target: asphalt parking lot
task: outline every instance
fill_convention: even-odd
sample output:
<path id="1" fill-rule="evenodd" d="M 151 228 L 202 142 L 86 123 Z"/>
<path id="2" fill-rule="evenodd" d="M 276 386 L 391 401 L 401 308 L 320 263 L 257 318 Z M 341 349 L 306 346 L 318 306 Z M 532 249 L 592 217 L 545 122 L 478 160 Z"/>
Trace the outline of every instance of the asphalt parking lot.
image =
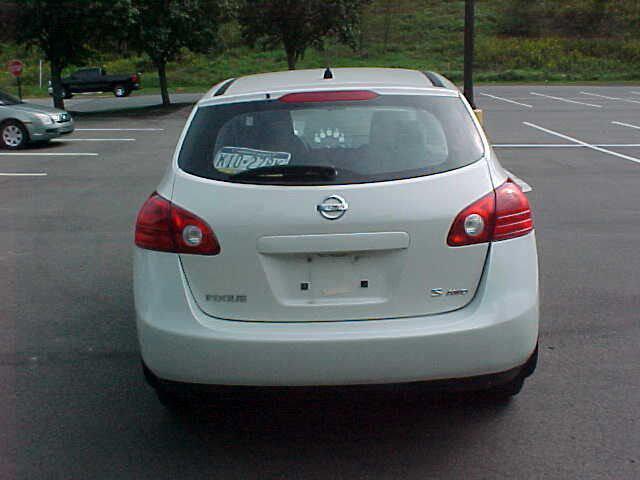
<path id="1" fill-rule="evenodd" d="M 142 379 L 138 359 L 131 286 L 132 229 L 138 207 L 156 186 L 167 164 L 189 110 L 186 106 L 161 115 L 155 112 L 78 116 L 76 133 L 50 145 L 17 152 L 0 151 L 0 328 L 0 442 L 2 478 L 49 479 L 279 478 L 472 479 L 525 478 L 640 479 L 640 86 L 490 86 L 477 88 L 476 101 L 485 110 L 487 131 L 504 165 L 534 188 L 529 194 L 534 207 L 541 271 L 541 355 L 538 370 L 515 401 L 506 406 L 479 405 L 449 400 L 343 395 L 283 405 L 277 401 L 178 418 L 168 415 Z"/>
<path id="2" fill-rule="evenodd" d="M 94 113 L 131 109 L 154 106 L 163 103 L 160 94 L 139 94 L 135 93 L 131 96 L 118 98 L 110 93 L 97 94 L 93 93 L 82 93 L 80 94 L 75 94 L 71 99 L 65 100 L 65 107 L 68 111 L 76 113 L 85 113 L 89 112 Z M 196 102 L 203 94 L 194 93 L 170 93 L 171 102 L 175 104 Z M 43 105 L 51 105 L 51 98 L 37 98 L 35 99 L 26 99 L 30 102 Z"/>

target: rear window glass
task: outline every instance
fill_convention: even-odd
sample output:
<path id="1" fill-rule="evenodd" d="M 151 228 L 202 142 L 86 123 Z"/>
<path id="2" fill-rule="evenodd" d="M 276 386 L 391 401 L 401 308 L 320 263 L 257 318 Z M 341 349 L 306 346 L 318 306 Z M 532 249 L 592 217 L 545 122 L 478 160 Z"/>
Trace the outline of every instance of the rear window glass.
<path id="1" fill-rule="evenodd" d="M 466 166 L 478 160 L 483 154 L 482 142 L 468 112 L 459 97 L 401 96 L 392 95 L 365 101 L 322 103 L 284 103 L 276 100 L 227 104 L 199 108 L 187 133 L 179 157 L 179 165 L 184 171 L 205 178 L 232 182 L 282 184 L 339 184 L 384 181 L 435 174 Z M 272 172 L 289 167 L 335 167 L 335 175 L 323 179 L 314 174 L 305 179 L 304 174 L 288 175 L 246 175 L 249 170 L 272 168 Z"/>

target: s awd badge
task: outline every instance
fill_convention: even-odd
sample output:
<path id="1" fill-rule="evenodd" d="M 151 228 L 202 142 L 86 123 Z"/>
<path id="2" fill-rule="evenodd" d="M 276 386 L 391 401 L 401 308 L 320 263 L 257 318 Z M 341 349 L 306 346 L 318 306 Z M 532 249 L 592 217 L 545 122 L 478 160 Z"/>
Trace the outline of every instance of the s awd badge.
<path id="1" fill-rule="evenodd" d="M 452 289 L 435 288 L 430 290 L 431 297 L 455 296 L 467 295 L 468 289 L 464 288 Z"/>

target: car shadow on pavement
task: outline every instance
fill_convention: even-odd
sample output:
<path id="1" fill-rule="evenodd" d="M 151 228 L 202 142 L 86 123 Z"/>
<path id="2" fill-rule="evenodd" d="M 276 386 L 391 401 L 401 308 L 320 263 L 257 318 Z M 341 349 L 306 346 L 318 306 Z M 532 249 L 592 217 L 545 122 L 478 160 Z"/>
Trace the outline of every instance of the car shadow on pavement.
<path id="1" fill-rule="evenodd" d="M 193 404 L 189 409 L 179 412 L 166 412 L 177 423 L 203 425 L 213 424 L 219 427 L 229 424 L 236 426 L 240 423 L 251 426 L 254 433 L 274 427 L 274 421 L 286 427 L 299 423 L 321 423 L 326 425 L 329 418 L 335 419 L 329 424 L 334 424 L 339 430 L 346 425 L 356 428 L 367 425 L 383 416 L 396 423 L 413 422 L 424 420 L 432 421 L 440 415 L 449 417 L 461 414 L 468 414 L 493 416 L 509 408 L 511 401 L 492 402 L 473 392 L 449 393 L 439 393 L 421 390 L 417 388 L 405 389 L 400 385 L 376 388 L 352 390 L 348 387 L 319 387 L 290 392 L 284 390 L 272 392 L 266 391 L 258 397 L 249 398 L 247 394 L 239 394 L 217 402 L 213 398 Z"/>
<path id="2" fill-rule="evenodd" d="M 184 103 L 173 103 L 167 106 L 160 105 L 142 106 L 138 106 L 114 109 L 95 111 L 71 111 L 72 115 L 74 119 L 111 119 L 115 118 L 158 117 L 163 117 L 183 110 L 185 119 L 190 112 L 194 104 L 191 102 Z"/>
<path id="3" fill-rule="evenodd" d="M 215 406 L 202 407 L 187 414 L 177 415 L 167 412 L 162 422 L 165 431 L 182 438 L 177 451 L 170 452 L 172 456 L 194 458 L 193 448 L 207 452 L 208 458 L 223 458 L 236 473 L 239 465 L 250 465 L 261 470 L 261 478 L 336 478 L 337 472 L 341 473 L 340 478 L 360 478 L 364 472 L 375 478 L 405 478 L 408 466 L 420 464 L 423 472 L 436 475 L 447 472 L 451 464 L 464 453 L 461 449 L 474 439 L 486 436 L 487 425 L 497 422 L 516 408 L 515 403 L 491 404 L 466 395 L 403 394 L 343 393 L 339 392 L 313 399 L 313 395 L 302 401 L 274 397 L 269 400 L 248 400 Z M 251 475 L 248 470 L 241 475 Z"/>
<path id="4" fill-rule="evenodd" d="M 32 152 L 37 152 L 43 150 L 50 151 L 54 149 L 58 149 L 68 144 L 64 143 L 64 137 L 58 137 L 55 142 L 39 141 L 41 142 L 32 142 L 27 145 L 26 148 L 19 150 L 19 152 L 27 153 Z"/>
<path id="5" fill-rule="evenodd" d="M 174 415 L 160 405 L 151 388 L 143 383 L 135 348 L 120 351 L 88 352 L 79 358 L 77 353 L 32 359 L 28 357 L 15 367 L 19 380 L 16 387 L 16 459 L 24 478 L 128 478 L 157 480 L 167 478 L 319 478 L 466 478 L 466 468 L 492 456 L 492 449 L 510 450 L 511 440 L 487 442 L 514 422 L 519 425 L 524 409 L 519 400 L 500 405 L 471 401 L 466 398 L 402 392 L 352 392 L 348 389 L 313 389 L 302 395 L 272 395 L 268 398 L 236 398 L 224 403 L 202 406 L 185 415 Z"/>

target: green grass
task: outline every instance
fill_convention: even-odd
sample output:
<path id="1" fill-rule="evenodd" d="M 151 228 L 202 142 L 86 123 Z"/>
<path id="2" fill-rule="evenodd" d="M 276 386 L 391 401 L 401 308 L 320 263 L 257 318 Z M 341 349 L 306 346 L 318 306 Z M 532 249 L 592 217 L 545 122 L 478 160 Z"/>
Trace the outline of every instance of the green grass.
<path id="1" fill-rule="evenodd" d="M 522 38 L 498 36 L 498 1 L 479 0 L 477 10 L 476 81 L 481 82 L 631 82 L 640 80 L 640 39 L 632 37 L 582 38 L 560 37 Z M 440 71 L 456 82 L 462 81 L 464 1 L 436 2 L 425 0 L 398 0 L 394 5 L 392 14 L 387 16 L 380 0 L 372 5 L 363 20 L 363 32 L 356 50 L 329 42 L 323 51 L 309 49 L 297 68 L 356 66 L 400 67 Z M 184 51 L 179 60 L 168 65 L 168 79 L 171 92 L 201 92 L 223 79 L 249 74 L 286 69 L 286 58 L 282 50 L 258 51 L 241 46 L 237 27 L 230 23 L 223 28 L 221 37 L 222 53 L 198 54 Z M 111 73 L 142 73 L 142 85 L 145 93 L 154 93 L 160 90 L 157 74 L 148 57 L 132 54 L 122 58 L 105 52 L 88 61 L 86 65 L 102 65 Z M 0 65 L 12 58 L 22 58 L 26 65 L 23 81 L 24 96 L 45 96 L 48 67 L 45 63 L 44 88 L 38 88 L 38 52 L 25 50 L 15 45 L 0 45 Z M 4 70 L 0 75 L 0 89 L 15 92 L 15 80 Z"/>

